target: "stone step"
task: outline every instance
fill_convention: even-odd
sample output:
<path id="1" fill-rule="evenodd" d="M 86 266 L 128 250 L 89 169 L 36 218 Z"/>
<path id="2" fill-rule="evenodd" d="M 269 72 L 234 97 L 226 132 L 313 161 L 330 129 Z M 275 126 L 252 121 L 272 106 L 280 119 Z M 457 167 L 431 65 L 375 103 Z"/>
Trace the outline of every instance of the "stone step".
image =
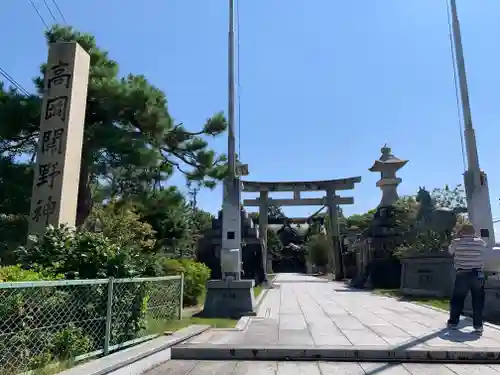
<path id="1" fill-rule="evenodd" d="M 206 331 L 199 335 L 195 336 L 185 342 L 191 344 L 224 344 L 237 341 L 244 332 L 239 330 L 233 329 L 211 329 Z"/>
<path id="2" fill-rule="evenodd" d="M 412 362 L 425 363 L 469 363 L 496 364 L 500 363 L 500 348 L 479 348 L 441 347 L 413 347 L 409 348 L 389 346 L 309 346 L 287 345 L 254 345 L 250 346 L 242 344 L 191 344 L 187 343 L 177 345 L 171 348 L 171 358 L 181 360 L 194 360 L 227 361 L 231 360 L 244 361 L 306 361 L 317 360 L 326 361 L 379 362 L 389 362 L 408 363 Z"/>
<path id="3" fill-rule="evenodd" d="M 296 362 L 254 361 L 250 362 L 228 361 L 196 361 L 170 360 L 147 371 L 142 375 L 206 375 L 210 374 L 225 375 L 269 375 L 273 374 L 286 375 L 297 375 L 301 374 L 314 375 L 363 375 L 367 374 L 380 375 L 390 374 L 407 375 L 415 375 L 438 374 L 445 375 L 488 374 L 497 373 L 500 369 L 500 365 L 486 365 L 480 364 L 472 365 L 450 364 L 428 364 L 414 363 L 400 364 L 396 363 L 348 362 L 324 362 L 320 361 Z"/>

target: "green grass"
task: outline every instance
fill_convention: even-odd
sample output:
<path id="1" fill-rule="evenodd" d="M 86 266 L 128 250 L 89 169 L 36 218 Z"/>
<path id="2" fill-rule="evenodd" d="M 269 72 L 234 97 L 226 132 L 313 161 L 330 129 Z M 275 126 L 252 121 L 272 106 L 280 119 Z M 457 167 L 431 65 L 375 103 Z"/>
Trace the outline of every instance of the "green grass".
<path id="1" fill-rule="evenodd" d="M 257 297 L 261 294 L 263 290 L 262 285 L 258 285 L 253 288 L 255 298 L 256 297 Z"/>
<path id="2" fill-rule="evenodd" d="M 164 322 L 161 326 L 163 332 L 168 331 L 176 331 L 194 324 L 204 325 L 208 325 L 214 328 L 234 328 L 239 320 L 232 319 L 214 318 L 187 317 L 180 320 L 175 320 L 167 322 Z"/>
<path id="3" fill-rule="evenodd" d="M 437 308 L 445 310 L 449 310 L 449 299 L 443 298 L 418 297 L 416 296 L 404 296 L 399 290 L 383 289 L 379 289 L 374 291 L 374 293 L 390 297 L 396 298 L 402 301 L 409 301 L 424 305 L 426 305 Z"/>
<path id="4" fill-rule="evenodd" d="M 205 301 L 205 293 L 198 298 L 198 308 L 195 306 L 189 308 L 185 308 L 185 311 L 183 319 L 179 320 L 166 321 L 160 322 L 149 321 L 147 325 L 148 329 L 148 333 L 156 333 L 160 334 L 166 331 L 176 331 L 193 324 L 209 325 L 213 328 L 234 328 L 239 320 L 232 319 L 213 319 L 193 317 L 191 314 L 200 310 Z M 264 291 L 263 285 L 258 285 L 253 288 L 254 296 L 257 297 Z"/>
<path id="5" fill-rule="evenodd" d="M 59 362 L 51 364 L 42 369 L 37 369 L 32 371 L 30 375 L 53 375 L 58 374 L 63 371 L 71 368 L 75 366 L 75 363 L 71 362 L 67 361 L 69 362 Z M 79 363 L 78 364 L 84 363 L 83 362 L 83 361 Z"/>
<path id="6" fill-rule="evenodd" d="M 194 324 L 203 325 L 208 325 L 214 328 L 234 328 L 239 320 L 235 319 L 213 318 L 205 318 L 193 317 L 192 314 L 198 312 L 204 304 L 205 298 L 205 293 L 198 298 L 198 306 L 185 307 L 183 319 L 179 320 L 163 321 L 158 321 L 151 319 L 147 319 L 147 325 L 146 334 L 163 334 L 166 332 L 174 332 Z M 49 365 L 43 369 L 39 369 L 32 372 L 32 375 L 53 375 L 72 367 L 76 364 L 72 362 L 57 362 Z M 258 286 L 254 287 L 254 294 L 257 298 L 263 291 L 262 285 Z M 82 361 L 77 364 L 83 363 Z"/>

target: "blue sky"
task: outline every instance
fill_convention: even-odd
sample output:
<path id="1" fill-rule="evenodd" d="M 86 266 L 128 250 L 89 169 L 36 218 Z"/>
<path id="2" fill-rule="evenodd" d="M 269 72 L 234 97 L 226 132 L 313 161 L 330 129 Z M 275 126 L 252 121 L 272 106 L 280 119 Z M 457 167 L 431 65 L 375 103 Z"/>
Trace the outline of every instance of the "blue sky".
<path id="1" fill-rule="evenodd" d="M 386 141 L 398 157 L 411 160 L 399 173 L 403 180 L 399 190 L 401 194 L 412 194 L 420 184 L 430 188 L 461 183 L 463 168 L 451 61 L 445 0 L 404 1 L 400 0 L 240 0 L 241 157 L 249 166 L 251 180 L 310 180 L 362 176 L 362 183 L 350 195 L 355 196 L 355 205 L 343 208 L 347 214 L 364 212 L 378 205 L 381 193 L 375 184 L 379 176 L 368 171 Z M 142 73 L 167 93 L 171 115 L 191 128 L 198 128 L 208 116 L 227 107 L 227 0 L 85 0 L 57 0 L 69 23 L 81 31 L 90 32 L 121 66 L 121 73 Z M 458 0 L 459 14 L 461 20 L 473 116 L 477 134 L 481 166 L 488 173 L 494 216 L 499 216 L 500 176 L 497 172 L 495 152 L 500 134 L 497 122 L 500 117 L 500 54 L 498 47 L 500 2 L 496 0 L 469 1 Z M 0 2 L 0 31 L 3 36 L 0 65 L 26 88 L 32 90 L 31 77 L 35 76 L 47 53 L 43 38 L 44 27 L 28 0 L 12 0 Z M 200 206 L 214 213 L 221 205 L 221 191 L 200 192 Z M 314 212 L 316 207 L 286 208 L 286 214 L 297 216 Z M 215 149 L 225 152 L 226 140 L 222 138 L 210 142 Z M 51 19 L 42 0 L 35 0 L 47 21 Z M 171 183 L 184 184 L 177 176 Z"/>

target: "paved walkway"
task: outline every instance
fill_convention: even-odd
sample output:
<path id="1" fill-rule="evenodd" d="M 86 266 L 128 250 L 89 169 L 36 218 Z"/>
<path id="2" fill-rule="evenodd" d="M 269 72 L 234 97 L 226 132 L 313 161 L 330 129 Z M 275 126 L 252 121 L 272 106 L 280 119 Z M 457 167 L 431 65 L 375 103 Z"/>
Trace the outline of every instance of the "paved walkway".
<path id="1" fill-rule="evenodd" d="M 447 318 L 446 313 L 408 302 L 403 302 L 393 298 L 376 295 L 369 292 L 349 289 L 343 284 L 309 276 L 290 274 L 280 274 L 275 281 L 275 288 L 268 291 L 260 306 L 257 317 L 251 318 L 246 330 L 210 330 L 172 349 L 173 357 L 177 347 L 181 351 L 214 349 L 225 347 L 227 351 L 240 347 L 251 348 L 252 352 L 264 351 L 268 348 L 331 348 L 352 353 L 360 353 L 367 348 L 373 348 L 381 353 L 397 350 L 405 352 L 429 351 L 442 352 L 453 350 L 457 353 L 468 352 L 500 351 L 500 327 L 487 325 L 482 336 L 473 334 L 470 319 L 463 318 L 459 331 L 450 331 L 444 328 Z M 483 375 L 492 374 L 500 375 L 500 365 L 430 364 L 411 364 L 357 363 L 352 356 L 353 363 L 328 362 L 287 362 L 197 361 L 172 361 L 146 374 L 150 375 L 171 374 L 179 375 L 204 373 L 223 374 L 334 374 L 379 374 L 383 375 L 396 374 L 479 374 Z"/>
<path id="2" fill-rule="evenodd" d="M 260 307 L 256 318 L 252 318 L 247 330 L 238 332 L 222 331 L 213 330 L 192 339 L 189 343 L 232 344 L 253 345 L 257 344 L 280 345 L 308 347 L 321 346 L 345 346 L 401 347 L 413 349 L 449 347 L 471 349 L 478 348 L 484 349 L 491 348 L 500 350 L 500 326 L 486 325 L 482 337 L 472 333 L 471 319 L 465 317 L 461 322 L 459 331 L 450 331 L 445 328 L 447 314 L 415 303 L 399 301 L 393 298 L 376 295 L 369 292 L 349 289 L 342 283 L 329 282 L 315 277 L 290 274 L 280 274 L 275 282 L 276 288 L 268 291 Z"/>
<path id="3" fill-rule="evenodd" d="M 149 371 L 142 375 L 500 375 L 500 365 L 465 365 L 449 364 L 445 365 L 435 364 L 418 364 L 414 363 L 404 364 L 356 363 L 310 362 L 273 362 L 257 361 L 253 362 L 241 361 L 187 361 L 171 360 Z"/>

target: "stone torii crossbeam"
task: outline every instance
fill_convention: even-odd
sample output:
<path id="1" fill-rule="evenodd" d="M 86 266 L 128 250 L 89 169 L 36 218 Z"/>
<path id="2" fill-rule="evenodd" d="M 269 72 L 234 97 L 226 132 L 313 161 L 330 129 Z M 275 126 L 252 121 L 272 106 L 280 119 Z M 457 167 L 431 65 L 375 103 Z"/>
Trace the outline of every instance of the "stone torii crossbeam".
<path id="1" fill-rule="evenodd" d="M 259 233 L 262 249 L 263 266 L 266 273 L 272 271 L 268 258 L 267 249 L 267 237 L 268 217 L 267 212 L 269 204 L 274 204 L 280 206 L 327 206 L 330 224 L 328 231 L 332 244 L 333 256 L 328 258 L 333 258 L 334 266 L 335 279 L 340 280 L 344 278 L 341 254 L 341 249 L 339 228 L 338 221 L 338 205 L 354 204 L 354 199 L 351 197 L 340 197 L 335 193 L 340 190 L 353 190 L 356 183 L 361 183 L 361 176 L 349 178 L 332 180 L 314 181 L 266 182 L 246 181 L 242 181 L 242 192 L 251 193 L 260 193 L 259 197 L 255 199 L 246 199 L 242 202 L 244 206 L 250 206 L 259 207 Z M 289 192 L 293 193 L 293 199 L 271 199 L 268 194 L 275 192 Z M 310 191 L 326 192 L 326 196 L 315 198 L 301 198 L 301 192 L 312 192 Z"/>

